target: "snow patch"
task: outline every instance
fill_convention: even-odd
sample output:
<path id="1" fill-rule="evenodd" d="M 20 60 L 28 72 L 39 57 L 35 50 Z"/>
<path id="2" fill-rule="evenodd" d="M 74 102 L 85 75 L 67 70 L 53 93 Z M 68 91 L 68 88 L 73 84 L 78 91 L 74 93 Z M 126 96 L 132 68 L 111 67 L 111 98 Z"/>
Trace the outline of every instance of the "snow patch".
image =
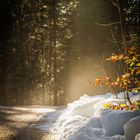
<path id="1" fill-rule="evenodd" d="M 131 119 L 135 117 L 135 116 L 134 112 L 130 111 L 114 110 L 110 112 L 105 116 L 103 123 L 103 127 L 105 130 L 105 134 L 108 136 L 118 135 L 117 134 L 123 135 L 124 133 L 123 125 Z"/>
<path id="2" fill-rule="evenodd" d="M 125 137 L 126 140 L 131 140 L 135 139 L 135 137 L 139 132 L 140 134 L 140 116 L 138 116 L 134 118 L 129 121 L 124 125 Z M 139 137 L 139 140 L 140 140 L 140 136 L 138 136 L 137 135 L 137 140 L 138 138 Z"/>

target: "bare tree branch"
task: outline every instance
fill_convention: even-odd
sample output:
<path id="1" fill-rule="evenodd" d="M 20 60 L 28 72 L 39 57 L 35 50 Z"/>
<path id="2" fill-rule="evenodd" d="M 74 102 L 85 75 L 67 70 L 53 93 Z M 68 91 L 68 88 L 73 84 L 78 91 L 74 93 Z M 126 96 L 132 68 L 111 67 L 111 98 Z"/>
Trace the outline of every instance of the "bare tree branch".
<path id="1" fill-rule="evenodd" d="M 118 4 L 116 3 L 112 0 L 111 0 L 112 4 L 116 7 L 119 8 Z"/>
<path id="2" fill-rule="evenodd" d="M 114 45 L 114 41 L 110 39 L 106 39 L 107 41 L 113 43 Z M 122 45 L 122 42 L 117 40 L 116 40 L 119 45 Z"/>
<path id="3" fill-rule="evenodd" d="M 108 27 L 118 24 L 121 24 L 121 22 L 116 22 L 105 24 L 97 23 L 96 21 L 96 24 L 101 26 Z"/>
<path id="4" fill-rule="evenodd" d="M 117 42 L 113 32 L 112 29 L 109 29 L 112 37 L 112 39 L 120 53 L 123 54 L 123 52 L 118 44 L 118 42 Z M 123 65 L 120 61 L 120 67 L 123 72 L 125 72 L 125 70 Z"/>
<path id="5" fill-rule="evenodd" d="M 112 37 L 112 39 L 116 46 L 120 52 L 122 55 L 123 53 L 121 49 L 118 44 L 118 42 L 117 42 L 113 32 L 112 29 L 109 29 Z"/>

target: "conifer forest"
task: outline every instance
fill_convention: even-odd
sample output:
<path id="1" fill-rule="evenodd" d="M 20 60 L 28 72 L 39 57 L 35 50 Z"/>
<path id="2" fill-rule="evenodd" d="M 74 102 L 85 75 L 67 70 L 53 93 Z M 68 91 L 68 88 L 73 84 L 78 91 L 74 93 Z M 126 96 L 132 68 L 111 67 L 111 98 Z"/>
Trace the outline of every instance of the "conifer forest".
<path id="1" fill-rule="evenodd" d="M 139 16 L 140 16 L 139 0 L 62 0 L 1 0 L 0 3 L 0 52 L 0 105 L 63 105 L 70 102 L 84 94 L 92 95 L 93 94 L 103 93 L 109 90 L 103 87 L 91 87 L 89 81 L 104 75 L 103 68 L 107 74 L 113 78 L 117 75 L 122 73 L 122 66 L 124 70 L 124 64 L 119 64 L 115 65 L 105 61 L 105 58 L 113 54 L 123 52 L 123 48 L 132 44 L 132 46 L 139 46 L 140 24 Z M 137 51 L 139 55 L 139 48 Z"/>
<path id="2" fill-rule="evenodd" d="M 0 0 L 0 140 L 140 140 L 140 0 Z"/>

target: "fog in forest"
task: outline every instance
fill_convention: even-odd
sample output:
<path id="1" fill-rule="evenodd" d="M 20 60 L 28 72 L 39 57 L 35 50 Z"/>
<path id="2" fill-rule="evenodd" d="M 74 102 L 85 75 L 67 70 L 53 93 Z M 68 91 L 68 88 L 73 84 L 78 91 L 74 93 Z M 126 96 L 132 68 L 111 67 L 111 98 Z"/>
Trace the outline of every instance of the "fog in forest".
<path id="1" fill-rule="evenodd" d="M 100 94 L 109 92 L 109 90 L 100 86 L 92 86 L 89 84 L 89 80 L 93 80 L 104 75 L 103 68 L 108 72 L 112 69 L 114 74 L 116 74 L 116 67 L 108 62 L 105 62 L 105 58 L 117 50 L 112 38 L 113 36 L 119 43 L 121 40 L 121 35 L 120 24 L 117 23 L 110 26 L 107 25 L 116 22 L 120 22 L 120 16 L 118 10 L 110 0 L 102 1 L 104 0 L 83 0 L 57 1 L 59 2 L 51 1 L 39 1 L 41 0 L 34 1 L 30 0 L 24 1 L 10 1 L 1 0 L 0 5 L 1 12 L 0 15 L 1 20 L 0 31 L 1 32 L 0 39 L 0 90 L 0 104 L 12 104 L 10 105 L 18 104 L 20 105 L 31 104 L 58 105 L 65 104 L 74 100 L 85 94 L 90 95 Z M 120 3 L 121 9 L 126 8 L 129 8 L 126 2 Z M 125 24 L 123 12 L 121 10 L 122 17 L 121 17 L 123 24 Z M 123 31 L 127 34 L 129 27 Z M 114 33 L 112 37 L 112 31 Z"/>
<path id="2" fill-rule="evenodd" d="M 72 61 L 69 70 L 68 79 L 67 77 L 66 94 L 67 96 L 70 101 L 78 98 L 83 95 L 94 95 L 109 92 L 107 89 L 101 86 L 91 86 L 88 81 L 95 79 L 104 75 L 104 74 L 101 67 L 102 63 L 106 63 L 104 61 L 104 57 L 108 56 L 115 47 L 111 40 L 112 40 L 111 35 L 107 27 L 101 26 L 98 24 L 107 23 L 105 22 L 106 20 L 108 24 L 109 23 L 113 21 L 118 20 L 118 13 L 117 11 L 112 5 L 109 1 L 99 3 L 94 1 L 85 1 L 83 0 L 79 5 L 78 10 L 79 16 L 76 20 L 75 22 L 75 26 L 77 33 L 72 43 L 73 60 Z M 104 8 L 102 7 L 108 7 L 108 9 Z M 106 66 L 109 65 L 107 62 Z M 117 31 L 119 34 L 119 29 Z"/>

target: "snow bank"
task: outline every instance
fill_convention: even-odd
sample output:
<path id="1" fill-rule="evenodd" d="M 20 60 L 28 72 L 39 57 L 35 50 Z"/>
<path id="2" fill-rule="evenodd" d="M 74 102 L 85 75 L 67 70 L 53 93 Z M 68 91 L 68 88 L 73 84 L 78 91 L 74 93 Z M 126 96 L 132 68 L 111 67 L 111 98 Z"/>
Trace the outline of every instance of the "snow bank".
<path id="1" fill-rule="evenodd" d="M 50 112 L 45 112 L 45 114 L 42 114 L 41 118 L 40 119 L 40 123 L 41 121 L 44 123 L 38 124 L 34 124 L 30 125 L 30 127 L 37 128 L 41 130 L 42 131 L 48 132 L 49 130 L 53 125 L 53 124 L 62 113 L 64 109 L 64 107 L 59 107 L 61 108 L 53 110 Z"/>
<path id="2" fill-rule="evenodd" d="M 103 123 L 103 127 L 105 131 L 105 135 L 109 136 L 118 135 L 123 135 L 124 133 L 123 125 L 131 119 L 135 117 L 135 116 L 134 112 L 130 111 L 114 110 L 110 112 L 105 116 Z"/>
<path id="3" fill-rule="evenodd" d="M 125 101 L 121 99 L 115 99 L 115 97 L 111 94 L 105 94 L 107 95 L 90 96 L 86 96 L 88 95 L 83 96 L 78 100 L 73 102 L 73 103 L 68 104 L 67 108 L 60 116 L 56 122 L 51 130 L 54 136 L 54 140 L 124 140 L 124 136 L 118 135 L 117 135 L 110 137 L 105 136 L 105 132 L 103 128 L 102 129 L 102 124 L 101 115 L 104 110 L 103 105 L 108 102 L 113 103 L 121 103 Z"/>
<path id="4" fill-rule="evenodd" d="M 139 133 L 140 133 L 140 116 L 138 116 L 134 118 L 129 121 L 124 125 L 125 137 L 126 140 L 134 140 L 136 135 Z M 140 137 L 140 136 L 136 136 L 139 137 L 139 140 L 140 140 Z"/>
<path id="5" fill-rule="evenodd" d="M 124 100 L 122 99 L 118 99 L 111 97 L 108 98 L 103 100 L 97 103 L 93 106 L 94 112 L 94 116 L 99 117 L 101 117 L 101 115 L 105 109 L 104 109 L 103 105 L 107 103 L 117 104 L 124 103 Z"/>
<path id="6" fill-rule="evenodd" d="M 140 140 L 140 133 L 139 133 L 135 136 L 135 140 Z"/>
<path id="7" fill-rule="evenodd" d="M 85 95 L 81 97 L 80 98 L 80 99 L 73 102 L 67 105 L 66 109 L 62 110 L 55 111 L 46 115 L 42 118 L 46 119 L 46 123 L 45 124 L 41 124 L 38 126 L 36 125 L 35 127 L 40 129 L 44 131 L 49 131 L 49 129 L 52 134 L 54 140 L 125 140 L 124 136 L 119 134 L 123 134 L 123 126 L 127 121 L 136 116 L 140 114 L 139 112 L 135 113 L 130 112 L 126 111 L 112 111 L 108 109 L 104 109 L 103 105 L 106 103 L 110 103 L 117 104 L 124 103 L 124 99 L 122 97 L 122 93 L 119 94 L 120 99 L 116 99 L 114 95 L 110 93 L 107 93 L 109 94 L 94 96 L 89 96 Z M 139 95 L 135 95 L 133 93 L 131 97 L 133 100 L 137 100 L 139 97 Z"/>
<path id="8" fill-rule="evenodd" d="M 140 92 L 129 92 L 129 97 L 130 97 L 132 101 L 139 100 L 140 100 Z M 116 96 L 120 99 L 124 99 L 125 98 L 125 94 L 124 93 L 126 92 L 121 92 Z"/>

